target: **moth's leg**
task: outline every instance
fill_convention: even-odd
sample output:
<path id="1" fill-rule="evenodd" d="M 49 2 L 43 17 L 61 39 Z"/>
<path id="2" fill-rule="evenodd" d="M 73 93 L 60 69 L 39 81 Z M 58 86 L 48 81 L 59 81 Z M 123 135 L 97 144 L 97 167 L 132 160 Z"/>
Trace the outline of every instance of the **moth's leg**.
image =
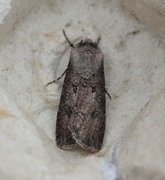
<path id="1" fill-rule="evenodd" d="M 57 79 L 50 82 L 45 85 L 47 86 L 51 84 L 54 84 L 55 83 L 62 78 L 65 74 L 67 70 L 67 68 L 61 75 L 61 76 L 57 78 Z"/>
<path id="2" fill-rule="evenodd" d="M 75 46 L 71 43 L 64 30 L 63 29 L 63 34 L 67 41 L 71 47 L 73 47 Z"/>
<path id="3" fill-rule="evenodd" d="M 111 96 L 105 87 L 105 92 L 108 96 L 111 100 Z"/>
<path id="4" fill-rule="evenodd" d="M 101 37 L 98 37 L 97 41 L 96 42 L 97 46 L 98 45 L 101 39 Z"/>

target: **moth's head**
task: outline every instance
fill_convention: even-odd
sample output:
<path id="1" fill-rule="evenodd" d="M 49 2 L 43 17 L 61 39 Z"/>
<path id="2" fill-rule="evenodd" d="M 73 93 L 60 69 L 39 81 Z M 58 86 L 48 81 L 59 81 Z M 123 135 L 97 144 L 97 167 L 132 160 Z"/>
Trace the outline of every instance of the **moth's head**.
<path id="1" fill-rule="evenodd" d="M 98 47 L 98 41 L 96 42 L 94 42 L 90 39 L 84 39 L 86 40 L 82 40 L 75 46 L 78 47 L 83 47 L 83 46 L 95 48 L 97 49 Z"/>
<path id="2" fill-rule="evenodd" d="M 100 49 L 98 47 L 99 42 L 101 38 L 99 37 L 96 42 L 94 42 L 90 39 L 81 40 L 76 46 L 74 46 L 74 45 L 69 39 L 66 34 L 64 30 L 63 31 L 64 36 L 68 43 L 69 43 L 70 47 L 74 48 L 75 47 L 79 47 L 77 48 L 81 47 L 79 48 L 83 47 L 90 48 Z"/>

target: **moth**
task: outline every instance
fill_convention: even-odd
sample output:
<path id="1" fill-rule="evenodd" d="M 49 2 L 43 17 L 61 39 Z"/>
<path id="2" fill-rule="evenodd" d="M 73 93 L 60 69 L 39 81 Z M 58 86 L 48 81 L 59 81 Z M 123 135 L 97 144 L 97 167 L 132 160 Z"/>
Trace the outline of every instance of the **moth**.
<path id="1" fill-rule="evenodd" d="M 56 143 L 58 147 L 65 150 L 74 148 L 79 147 L 85 150 L 92 152 L 97 152 L 101 149 L 103 141 L 105 129 L 106 107 L 105 92 L 110 98 L 110 94 L 106 91 L 105 87 L 104 66 L 104 58 L 103 54 L 98 45 L 100 38 L 95 42 L 89 39 L 82 40 L 74 46 L 71 42 L 66 35 L 65 31 L 63 30 L 64 37 L 65 37 L 71 48 L 70 57 L 68 65 L 66 69 L 62 75 L 58 79 L 48 83 L 48 85 L 53 83 L 60 79 L 65 75 L 59 107 L 57 115 L 56 126 Z"/>

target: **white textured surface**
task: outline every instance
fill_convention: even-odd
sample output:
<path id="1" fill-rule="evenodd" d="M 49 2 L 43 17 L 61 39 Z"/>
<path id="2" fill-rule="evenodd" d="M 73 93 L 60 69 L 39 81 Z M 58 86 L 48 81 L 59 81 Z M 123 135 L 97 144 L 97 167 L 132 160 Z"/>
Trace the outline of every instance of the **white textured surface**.
<path id="1" fill-rule="evenodd" d="M 140 23 L 150 32 L 154 33 L 159 39 L 165 43 L 165 1 L 163 0 L 121 0 L 122 7 L 128 12 L 129 12 L 130 16 Z"/>
<path id="2" fill-rule="evenodd" d="M 11 8 L 11 0 L 0 0 L 0 24 L 2 24 L 6 15 L 7 15 Z"/>
<path id="3" fill-rule="evenodd" d="M 103 180 L 116 180 L 118 176 L 117 169 L 116 165 L 112 163 L 108 162 L 104 160 L 101 162 L 101 168 L 103 172 Z"/>
<path id="4" fill-rule="evenodd" d="M 124 179 L 133 180 L 131 179 L 140 180 L 156 180 L 165 179 L 165 156 L 164 158 L 165 146 L 164 141 L 165 133 L 164 126 L 165 128 L 165 123 L 164 119 L 165 115 L 165 95 L 164 89 L 158 93 L 150 99 L 150 100 L 146 105 L 136 117 L 135 121 L 130 127 L 126 134 L 126 140 L 124 144 L 123 142 L 123 147 L 119 157 L 120 160 L 119 163 L 124 175 Z"/>
<path id="5" fill-rule="evenodd" d="M 17 27 L 17 25 L 21 20 L 24 17 L 34 8 L 35 8 L 38 1 L 39 0 L 4 0 L 0 0 L 0 35 L 0 40 L 1 42 L 6 39 L 8 39 L 9 33 L 14 31 L 13 30 Z M 41 2 L 43 0 L 39 1 Z"/>
<path id="6" fill-rule="evenodd" d="M 162 109 L 165 105 L 159 100 L 160 94 L 163 96 L 165 87 L 165 53 L 163 44 L 149 33 L 141 28 L 141 24 L 135 21 L 123 13 L 117 1 L 96 0 L 82 1 L 78 0 L 50 1 L 41 1 L 35 7 L 32 1 L 15 1 L 18 7 L 22 7 L 20 15 L 25 7 L 27 16 L 23 20 L 21 15 L 13 16 L 9 13 L 9 20 L 5 18 L 3 22 L 5 28 L 2 27 L 0 33 L 6 36 L 6 41 L 1 41 L 0 48 L 0 93 L 1 97 L 0 106 L 0 179 L 11 180 L 9 179 L 51 180 L 80 179 L 93 180 L 108 179 L 107 175 L 110 171 L 113 180 L 118 172 L 124 177 L 132 177 L 136 180 L 136 175 L 130 175 L 137 166 L 138 158 L 131 158 L 134 152 L 138 156 L 143 152 L 145 155 L 142 159 L 140 166 L 142 168 L 141 177 L 146 177 L 145 170 L 146 166 L 145 161 L 150 162 L 157 156 L 157 152 L 153 145 L 149 143 L 149 149 L 145 148 L 148 138 L 144 138 L 144 141 L 138 143 L 140 148 L 135 150 L 128 147 L 140 137 L 140 135 L 147 136 L 147 128 L 143 123 L 147 122 L 146 125 L 159 119 L 156 130 L 154 123 L 150 127 L 150 132 L 160 132 L 164 131 Z M 62 34 L 62 29 L 65 29 L 70 40 L 76 43 L 82 38 L 88 37 L 94 40 L 101 34 L 101 38 L 100 46 L 105 56 L 105 63 L 106 85 L 112 96 L 112 101 L 107 100 L 107 123 L 104 144 L 102 151 L 98 154 L 94 155 L 71 151 L 63 151 L 57 148 L 55 144 L 55 123 L 61 89 L 62 81 L 47 88 L 46 89 L 45 84 L 59 76 L 66 68 L 69 58 L 69 48 Z M 141 112 L 152 106 L 152 102 L 158 111 L 147 111 L 151 121 L 146 120 L 146 116 L 140 116 Z M 116 152 L 116 162 L 120 168 L 120 173 L 115 164 L 111 163 L 112 155 L 112 149 L 117 146 L 117 152 L 120 152 L 120 156 Z M 163 175 L 164 162 L 157 162 L 153 170 L 149 174 L 161 171 Z M 17 18 L 23 21 L 12 26 Z M 163 149 L 159 154 L 159 160 L 164 154 Z M 143 133 L 138 131 L 138 127 L 146 127 L 142 129 Z M 4 30 L 8 29 L 12 30 L 12 34 Z M 132 126 L 135 134 L 130 133 Z"/>

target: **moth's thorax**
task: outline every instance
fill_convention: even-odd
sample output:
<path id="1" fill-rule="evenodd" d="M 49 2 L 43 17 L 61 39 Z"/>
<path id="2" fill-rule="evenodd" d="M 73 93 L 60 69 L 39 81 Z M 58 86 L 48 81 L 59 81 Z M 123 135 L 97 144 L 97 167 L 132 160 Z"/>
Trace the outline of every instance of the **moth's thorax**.
<path id="1" fill-rule="evenodd" d="M 96 72 L 101 65 L 102 65 L 103 61 L 103 55 L 100 49 L 97 44 L 92 42 L 92 41 L 88 39 L 79 43 L 73 48 L 72 48 L 71 52 L 71 56 L 70 60 L 73 66 L 76 71 L 81 72 L 85 70 L 89 71 Z"/>

